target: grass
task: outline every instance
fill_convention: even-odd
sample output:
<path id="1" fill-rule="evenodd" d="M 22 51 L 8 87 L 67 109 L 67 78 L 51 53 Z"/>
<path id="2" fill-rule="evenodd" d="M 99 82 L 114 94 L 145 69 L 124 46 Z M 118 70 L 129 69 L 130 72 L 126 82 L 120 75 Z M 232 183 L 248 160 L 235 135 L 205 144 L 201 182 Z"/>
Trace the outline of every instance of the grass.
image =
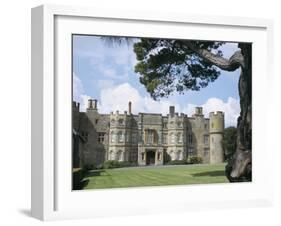
<path id="1" fill-rule="evenodd" d="M 131 187 L 153 186 L 176 185 L 195 184 L 218 183 L 227 183 L 228 181 L 226 177 L 224 172 L 225 168 L 225 164 L 216 164 L 212 165 L 206 164 L 199 164 L 197 165 L 166 166 L 156 167 L 135 167 L 127 168 L 111 169 L 93 170 L 88 172 L 84 178 L 84 189 L 118 188 Z"/>

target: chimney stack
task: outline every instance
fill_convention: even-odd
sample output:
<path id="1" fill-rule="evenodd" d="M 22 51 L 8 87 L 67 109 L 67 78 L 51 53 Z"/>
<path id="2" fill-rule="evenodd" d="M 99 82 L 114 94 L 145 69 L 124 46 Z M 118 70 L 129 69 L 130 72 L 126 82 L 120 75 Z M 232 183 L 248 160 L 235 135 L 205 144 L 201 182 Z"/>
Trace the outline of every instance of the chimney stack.
<path id="1" fill-rule="evenodd" d="M 131 109 L 132 111 L 132 104 L 130 100 L 128 104 L 128 111 L 130 116 L 132 113 Z"/>
<path id="2" fill-rule="evenodd" d="M 173 117 L 175 113 L 175 106 L 170 106 L 169 111 L 170 116 Z"/>
<path id="3" fill-rule="evenodd" d="M 89 99 L 88 102 L 88 109 L 93 110 L 97 110 L 97 100 L 95 99 Z"/>
<path id="4" fill-rule="evenodd" d="M 194 116 L 203 116 L 203 108 L 201 107 L 197 107 L 195 108 L 195 112 Z"/>
<path id="5" fill-rule="evenodd" d="M 94 110 L 97 110 L 97 99 L 94 99 L 93 102 L 93 106 Z"/>
<path id="6" fill-rule="evenodd" d="M 93 109 L 93 100 L 92 99 L 88 99 L 88 109 Z"/>

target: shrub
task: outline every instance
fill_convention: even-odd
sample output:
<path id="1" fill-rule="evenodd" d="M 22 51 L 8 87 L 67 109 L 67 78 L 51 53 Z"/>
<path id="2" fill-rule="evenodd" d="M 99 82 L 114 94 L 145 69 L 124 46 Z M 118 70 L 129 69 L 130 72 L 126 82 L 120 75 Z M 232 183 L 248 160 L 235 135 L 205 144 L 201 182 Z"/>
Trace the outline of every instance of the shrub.
<path id="1" fill-rule="evenodd" d="M 138 165 L 137 162 L 123 161 L 121 162 L 119 162 L 119 166 L 122 167 L 133 167 Z"/>
<path id="2" fill-rule="evenodd" d="M 186 161 L 184 160 L 173 160 L 168 162 L 167 161 L 167 165 L 182 165 L 186 164 Z"/>
<path id="3" fill-rule="evenodd" d="M 137 166 L 138 164 L 135 162 L 123 161 L 119 161 L 121 162 L 114 160 L 107 160 L 109 161 L 105 161 L 103 164 L 103 168 L 106 169 L 116 168 L 129 167 Z"/>
<path id="4" fill-rule="evenodd" d="M 199 164 L 203 162 L 203 159 L 201 157 L 197 156 L 193 156 L 187 159 L 187 164 Z"/>
<path id="5" fill-rule="evenodd" d="M 118 168 L 120 167 L 120 162 L 119 162 L 116 160 L 107 160 L 109 161 L 105 161 L 103 164 L 103 168 L 105 169 Z"/>

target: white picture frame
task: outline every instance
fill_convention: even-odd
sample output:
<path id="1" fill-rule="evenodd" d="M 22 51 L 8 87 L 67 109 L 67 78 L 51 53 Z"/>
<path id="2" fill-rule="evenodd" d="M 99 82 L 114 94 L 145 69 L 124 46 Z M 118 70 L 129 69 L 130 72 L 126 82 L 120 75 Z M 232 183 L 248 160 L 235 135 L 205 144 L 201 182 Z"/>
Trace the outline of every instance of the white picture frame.
<path id="1" fill-rule="evenodd" d="M 32 216 L 42 220 L 47 220 L 140 214 L 166 212 L 175 212 L 202 209 L 258 206 L 271 205 L 273 201 L 273 180 L 266 172 L 273 170 L 272 161 L 273 151 L 270 147 L 267 130 L 266 120 L 272 104 L 270 100 L 273 90 L 270 88 L 274 82 L 272 70 L 273 48 L 273 24 L 271 20 L 260 19 L 173 14 L 169 13 L 135 12 L 83 8 L 66 6 L 44 5 L 32 9 L 32 187 L 32 195 L 31 210 Z M 98 34 L 102 35 L 147 36 L 195 39 L 204 39 L 253 42 L 253 179 L 252 183 L 236 183 L 228 184 L 157 187 L 85 191 L 71 192 L 71 167 L 70 163 L 71 155 L 71 128 L 71 101 L 70 97 L 71 83 L 71 66 L 71 50 L 69 43 L 71 33 Z M 118 203 L 118 205 L 108 205 L 108 203 Z M 267 150 L 266 155 L 261 151 Z"/>

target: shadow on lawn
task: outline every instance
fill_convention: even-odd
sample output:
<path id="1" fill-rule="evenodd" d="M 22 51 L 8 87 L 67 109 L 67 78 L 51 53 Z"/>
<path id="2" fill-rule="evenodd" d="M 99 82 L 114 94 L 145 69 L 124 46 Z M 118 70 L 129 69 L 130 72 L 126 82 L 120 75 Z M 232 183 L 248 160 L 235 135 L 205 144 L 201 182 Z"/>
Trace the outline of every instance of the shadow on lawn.
<path id="1" fill-rule="evenodd" d="M 100 176 L 101 174 L 102 173 L 106 171 L 104 170 L 94 170 L 92 171 L 88 171 L 85 176 L 85 177 Z"/>
<path id="2" fill-rule="evenodd" d="M 88 185 L 89 181 L 88 177 L 100 176 L 102 172 L 106 172 L 103 170 L 95 170 L 86 172 L 82 170 L 77 170 L 79 171 L 73 172 L 73 182 L 72 186 L 73 190 L 79 190 L 83 189 Z"/>
<path id="3" fill-rule="evenodd" d="M 225 176 L 225 171 L 223 170 L 219 170 L 217 171 L 210 171 L 198 173 L 190 174 L 194 177 L 209 176 L 213 177 L 220 176 Z"/>

